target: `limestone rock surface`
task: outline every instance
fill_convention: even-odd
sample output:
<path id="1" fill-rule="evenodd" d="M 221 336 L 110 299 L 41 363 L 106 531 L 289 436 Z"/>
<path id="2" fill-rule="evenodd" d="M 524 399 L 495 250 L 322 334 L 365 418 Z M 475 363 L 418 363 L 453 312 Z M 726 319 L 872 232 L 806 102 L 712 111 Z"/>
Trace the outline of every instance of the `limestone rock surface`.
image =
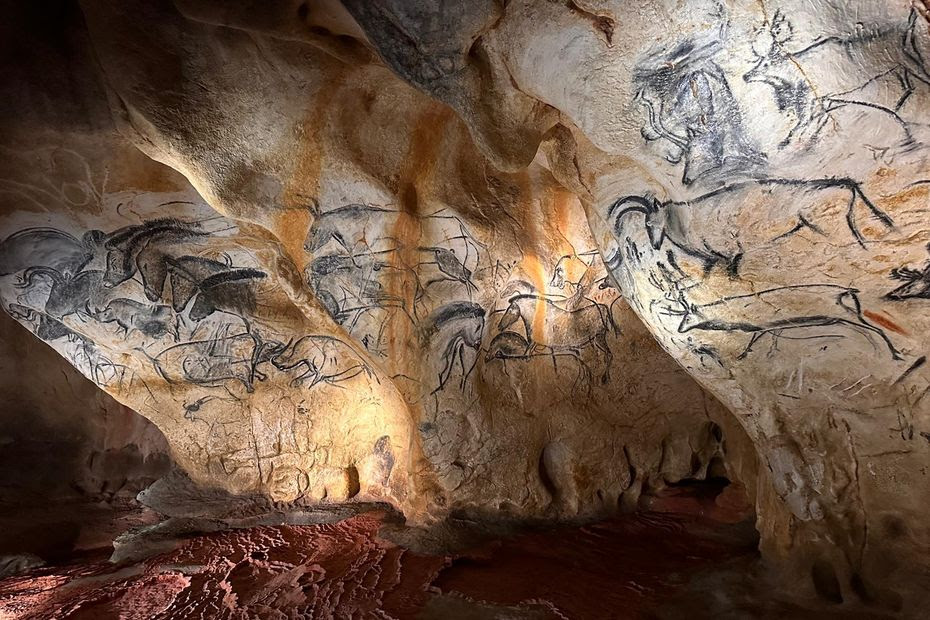
<path id="1" fill-rule="evenodd" d="M 587 517 L 633 506 L 642 490 L 719 475 L 741 480 L 755 502 L 764 555 L 789 583 L 833 603 L 913 612 L 928 592 L 930 417 L 926 355 L 930 186 L 930 33 L 926 4 L 913 0 L 806 3 L 796 0 L 413 2 L 269 2 L 84 0 L 47 23 L 24 7 L 18 15 L 42 37 L 11 31 L 9 45 L 24 56 L 6 90 L 0 255 L 0 295 L 4 308 L 114 397 L 158 425 L 178 461 L 197 483 L 284 501 L 382 500 L 422 523 L 458 512 L 489 517 Z"/>

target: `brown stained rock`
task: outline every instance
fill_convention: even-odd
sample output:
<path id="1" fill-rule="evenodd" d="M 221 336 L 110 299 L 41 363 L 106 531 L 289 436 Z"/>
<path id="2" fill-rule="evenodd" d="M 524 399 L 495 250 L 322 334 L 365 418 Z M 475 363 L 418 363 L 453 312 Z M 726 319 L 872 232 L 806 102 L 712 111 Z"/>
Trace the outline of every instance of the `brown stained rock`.
<path id="1" fill-rule="evenodd" d="M 755 3 L 647 0 L 633 2 L 297 3 L 138 2 L 87 0 L 48 24 L 25 8 L 19 19 L 42 37 L 10 32 L 11 48 L 28 54 L 9 89 L 9 163 L 4 165 L 0 295 L 5 308 L 110 393 L 156 423 L 195 482 L 284 501 L 388 501 L 420 523 L 460 514 L 569 519 L 634 507 L 640 494 L 722 474 L 744 483 L 756 507 L 762 549 L 787 586 L 833 604 L 912 612 L 926 594 L 928 418 L 926 360 L 928 129 L 930 39 L 921 5 L 860 2 L 838 8 L 790 0 Z M 77 79 L 21 67 L 60 66 L 71 61 Z M 126 140 L 173 170 L 152 164 L 126 145 Z"/>
<path id="2" fill-rule="evenodd" d="M 173 446 L 175 458 L 198 484 L 245 495 L 257 492 L 284 502 L 390 501 L 416 520 L 429 521 L 455 511 L 509 510 L 514 517 L 608 515 L 637 500 L 640 489 L 703 474 L 722 441 L 704 436 L 709 415 L 723 424 L 724 411 L 660 351 L 611 287 L 578 203 L 540 164 L 515 174 L 497 171 L 484 159 L 455 111 L 421 95 L 378 64 L 351 65 L 268 35 L 265 52 L 299 72 L 313 68 L 316 78 L 296 80 L 266 73 L 260 54 L 235 66 L 218 60 L 253 46 L 239 21 L 219 39 L 205 12 L 192 21 L 164 6 L 142 6 L 139 13 L 94 2 L 85 7 L 90 30 L 108 38 L 93 49 L 105 60 L 102 77 L 87 67 L 86 80 L 102 80 L 125 109 L 116 118 L 145 152 L 184 171 L 215 207 L 239 219 L 217 217 L 173 172 L 148 162 L 125 164 L 127 146 L 104 121 L 91 138 L 71 136 L 67 123 L 45 120 L 71 148 L 75 179 L 45 163 L 54 147 L 37 145 L 38 166 L 10 165 L 32 194 L 55 174 L 71 186 L 99 184 L 92 199 L 104 215 L 88 221 L 82 206 L 63 199 L 53 204 L 57 220 L 11 208 L 4 247 L 17 261 L 5 283 L 14 313 L 120 399 L 156 422 Z M 290 92 L 270 101 L 253 89 L 280 134 L 272 140 L 253 122 L 232 122 L 226 105 L 236 100 L 241 121 L 252 117 L 239 90 L 252 74 L 263 92 Z M 558 465 L 557 499 L 541 477 L 539 463 L 550 445 L 564 446 Z M 31 265 L 25 241 L 51 253 L 64 243 L 73 264 Z M 170 84 L 181 74 L 195 74 L 206 59 L 219 72 L 172 95 Z M 254 166 L 238 159 L 260 143 L 266 165 Z M 134 60 L 122 46 L 137 34 L 146 51 Z M 123 166 L 119 185 L 100 186 L 107 170 Z M 160 27 L 142 28 L 143 13 Z M 79 285 L 87 295 L 68 296 Z"/>

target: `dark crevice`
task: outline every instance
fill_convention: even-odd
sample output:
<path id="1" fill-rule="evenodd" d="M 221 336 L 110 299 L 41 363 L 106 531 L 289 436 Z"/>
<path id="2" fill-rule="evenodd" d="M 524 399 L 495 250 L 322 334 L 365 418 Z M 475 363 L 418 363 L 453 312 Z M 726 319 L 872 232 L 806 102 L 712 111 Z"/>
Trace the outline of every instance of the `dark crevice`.
<path id="1" fill-rule="evenodd" d="M 815 590 L 818 596 L 825 601 L 832 603 L 839 604 L 843 602 L 843 598 L 841 588 L 835 571 L 831 563 L 824 560 L 818 560 L 813 565 L 811 569 L 811 576 Z"/>

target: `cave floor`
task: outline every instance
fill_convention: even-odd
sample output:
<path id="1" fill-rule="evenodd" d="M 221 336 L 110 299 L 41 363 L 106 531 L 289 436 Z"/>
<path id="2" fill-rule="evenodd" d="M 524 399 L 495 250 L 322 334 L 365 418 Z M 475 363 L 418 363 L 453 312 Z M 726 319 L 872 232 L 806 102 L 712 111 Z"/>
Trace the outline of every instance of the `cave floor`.
<path id="1" fill-rule="evenodd" d="M 241 528 L 189 536 L 175 541 L 174 548 L 140 560 L 114 564 L 108 561 L 109 547 L 82 553 L 63 561 L 0 580 L 0 616 L 3 620 L 60 618 L 102 620 L 296 618 L 557 619 L 652 618 L 851 618 L 849 613 L 786 602 L 773 595 L 761 572 L 752 522 L 724 502 L 682 489 L 647 502 L 647 510 L 585 525 L 490 530 L 465 518 L 441 531 L 424 532 L 401 526 L 393 515 L 382 511 L 364 512 L 332 523 Z"/>

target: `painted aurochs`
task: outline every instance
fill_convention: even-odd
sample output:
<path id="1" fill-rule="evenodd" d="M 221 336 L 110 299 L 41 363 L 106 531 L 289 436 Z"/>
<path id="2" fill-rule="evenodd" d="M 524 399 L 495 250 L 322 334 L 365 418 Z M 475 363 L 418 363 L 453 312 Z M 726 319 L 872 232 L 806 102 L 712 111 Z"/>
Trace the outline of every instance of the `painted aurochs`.
<path id="1" fill-rule="evenodd" d="M 35 40 L 5 95 L 0 178 L 0 298 L 3 308 L 108 392 L 162 429 L 178 461 L 198 483 L 286 501 L 386 500 L 419 524 L 462 513 L 484 518 L 584 518 L 632 507 L 641 493 L 680 481 L 724 474 L 743 483 L 755 504 L 763 555 L 788 590 L 808 593 L 840 608 L 915 614 L 927 601 L 930 579 L 930 367 L 927 363 L 930 305 L 930 24 L 923 0 L 705 0 L 443 1 L 415 0 L 293 2 L 82 0 L 72 16 L 80 31 L 63 43 Z"/>

